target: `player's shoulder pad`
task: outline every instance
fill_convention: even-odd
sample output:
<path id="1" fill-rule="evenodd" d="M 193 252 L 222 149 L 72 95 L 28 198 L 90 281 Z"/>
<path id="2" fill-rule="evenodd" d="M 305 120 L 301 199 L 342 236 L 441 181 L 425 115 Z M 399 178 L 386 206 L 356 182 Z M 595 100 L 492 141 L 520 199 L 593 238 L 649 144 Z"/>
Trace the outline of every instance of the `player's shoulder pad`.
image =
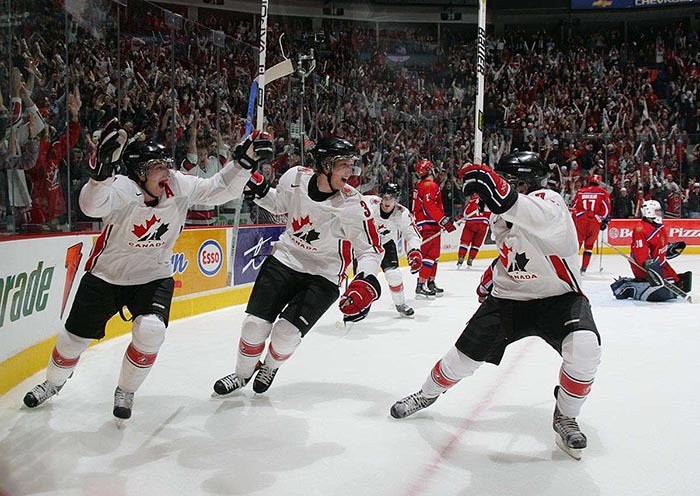
<path id="1" fill-rule="evenodd" d="M 378 205 L 381 203 L 381 199 L 377 196 L 373 195 L 362 195 L 362 199 L 366 201 L 372 205 L 373 206 Z"/>
<path id="2" fill-rule="evenodd" d="M 402 205 L 397 203 L 396 206 L 396 210 L 401 213 L 402 213 L 407 209 Z"/>
<path id="3" fill-rule="evenodd" d="M 635 231 L 639 232 L 643 231 L 643 226 L 639 225 L 638 224 L 635 228 Z"/>
<path id="4" fill-rule="evenodd" d="M 341 190 L 340 190 L 345 198 L 352 198 L 358 200 L 362 199 L 362 195 L 352 186 L 345 184 Z"/>

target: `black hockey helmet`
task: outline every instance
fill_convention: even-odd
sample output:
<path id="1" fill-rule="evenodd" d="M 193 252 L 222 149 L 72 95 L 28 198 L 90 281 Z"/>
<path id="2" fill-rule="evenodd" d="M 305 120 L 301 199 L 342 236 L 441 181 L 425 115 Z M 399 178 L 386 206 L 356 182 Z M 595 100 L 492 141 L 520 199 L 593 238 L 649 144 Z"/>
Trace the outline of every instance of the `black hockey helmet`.
<path id="1" fill-rule="evenodd" d="M 313 155 L 316 169 L 323 174 L 330 175 L 337 160 L 346 159 L 353 160 L 356 164 L 360 158 L 359 150 L 350 142 L 342 138 L 336 137 L 326 136 L 319 139 L 313 150 Z"/>
<path id="2" fill-rule="evenodd" d="M 385 196 L 391 196 L 398 200 L 400 193 L 400 189 L 397 183 L 391 182 L 386 182 L 381 188 L 380 192 L 380 196 L 384 197 Z"/>
<path id="3" fill-rule="evenodd" d="M 526 193 L 547 187 L 548 181 L 551 174 L 551 168 L 542 158 L 538 153 L 527 151 L 516 151 L 503 157 L 495 167 L 495 171 L 502 176 L 514 187 L 521 193 Z"/>
<path id="4" fill-rule="evenodd" d="M 132 179 L 140 183 L 146 178 L 149 170 L 157 163 L 163 163 L 171 169 L 173 163 L 168 154 L 166 147 L 160 144 L 150 141 L 133 141 L 126 146 L 122 155 L 122 160 L 127 170 L 127 175 Z"/>

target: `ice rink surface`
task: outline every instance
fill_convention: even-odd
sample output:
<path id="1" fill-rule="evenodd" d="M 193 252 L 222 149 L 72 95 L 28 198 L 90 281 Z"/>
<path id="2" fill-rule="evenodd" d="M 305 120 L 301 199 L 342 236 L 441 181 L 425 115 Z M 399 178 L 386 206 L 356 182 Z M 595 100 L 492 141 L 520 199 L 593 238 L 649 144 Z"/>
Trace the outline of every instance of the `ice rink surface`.
<path id="1" fill-rule="evenodd" d="M 473 290 L 488 259 L 478 259 L 472 269 L 456 271 L 454 262 L 441 263 L 437 280 L 447 295 L 431 302 L 413 300 L 414 278 L 403 268 L 408 301 L 417 311 L 414 319 L 399 318 L 381 275 L 384 294 L 365 321 L 353 325 L 346 334 L 335 326 L 341 314 L 334 305 L 305 339 L 265 395 L 255 395 L 250 387 L 227 398 L 209 398 L 214 380 L 232 371 L 244 308 L 240 306 L 173 322 L 152 372 L 136 396 L 133 417 L 122 431 L 117 429 L 110 410 L 122 356 L 130 337 L 124 336 L 88 349 L 62 393 L 37 410 L 20 409 L 23 394 L 45 378 L 40 372 L 0 398 L 0 487 L 9 495 L 286 495 L 381 496 L 453 495 L 626 496 L 697 495 L 700 432 L 698 354 L 700 350 L 700 306 L 681 301 L 656 304 L 614 299 L 609 288 L 614 276 L 631 272 L 622 256 L 606 255 L 601 262 L 595 256 L 584 282 L 603 341 L 603 360 L 590 396 L 578 420 L 590 443 L 578 463 L 556 448 L 550 420 L 561 358 L 542 341 L 531 337 L 510 346 L 500 367 L 485 365 L 441 397 L 433 406 L 407 419 L 395 420 L 388 415 L 393 401 L 418 390 L 434 363 L 451 347 L 478 304 Z M 690 269 L 700 278 L 700 256 L 683 255 L 672 262 L 678 273 Z"/>

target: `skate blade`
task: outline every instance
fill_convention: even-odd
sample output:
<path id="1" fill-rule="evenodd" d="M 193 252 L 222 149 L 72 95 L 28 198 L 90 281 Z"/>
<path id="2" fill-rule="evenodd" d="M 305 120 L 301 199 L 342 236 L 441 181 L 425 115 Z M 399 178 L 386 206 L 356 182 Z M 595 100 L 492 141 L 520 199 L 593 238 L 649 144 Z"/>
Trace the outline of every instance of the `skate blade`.
<path id="1" fill-rule="evenodd" d="M 417 299 L 428 300 L 434 300 L 435 298 L 435 296 L 431 296 L 419 295 L 415 295 L 416 300 Z"/>
<path id="2" fill-rule="evenodd" d="M 557 446 L 565 453 L 571 457 L 576 460 L 581 460 L 581 453 L 582 449 L 571 448 L 565 445 L 564 441 L 559 435 L 555 435 L 555 441 Z"/>
<path id="3" fill-rule="evenodd" d="M 442 294 L 438 294 L 437 293 L 436 298 L 440 298 L 444 296 L 444 293 L 440 293 Z"/>
<path id="4" fill-rule="evenodd" d="M 415 318 L 415 314 L 410 315 L 402 314 L 404 313 L 399 313 L 400 318 L 410 319 L 414 319 Z"/>

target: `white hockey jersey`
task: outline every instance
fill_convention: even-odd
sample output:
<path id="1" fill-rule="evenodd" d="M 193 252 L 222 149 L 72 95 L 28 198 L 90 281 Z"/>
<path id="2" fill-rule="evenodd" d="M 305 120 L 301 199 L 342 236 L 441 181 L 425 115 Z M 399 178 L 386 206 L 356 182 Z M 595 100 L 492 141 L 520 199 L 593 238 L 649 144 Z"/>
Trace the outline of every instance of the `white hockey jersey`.
<path id="1" fill-rule="evenodd" d="M 241 196 L 246 183 L 250 178 L 250 172 L 233 161 L 211 178 L 203 179 L 172 170 L 166 187 L 156 206 L 152 207 L 145 204 L 142 190 L 137 183 L 125 176 L 119 175 L 101 182 L 90 180 L 81 190 L 79 200 L 80 206 L 84 213 L 92 217 L 102 218 L 104 227 L 94 246 L 86 264 L 85 270 L 110 283 L 118 285 L 135 285 L 172 276 L 171 259 L 174 245 L 184 226 L 188 208 L 195 203 L 216 205 Z"/>
<path id="2" fill-rule="evenodd" d="M 369 204 L 375 219 L 375 223 L 381 238 L 382 246 L 391 240 L 393 240 L 398 248 L 402 242 L 406 242 L 405 254 L 414 249 L 420 250 L 422 241 L 413 217 L 409 210 L 397 202 L 395 208 L 387 218 L 383 218 L 383 214 L 381 210 L 381 198 L 373 195 L 364 195 L 363 198 Z"/>
<path id="3" fill-rule="evenodd" d="M 272 256 L 290 268 L 299 272 L 323 276 L 339 286 L 346 276 L 346 271 L 353 258 L 353 253 L 358 262 L 357 272 L 376 275 L 383 257 L 383 250 L 370 208 L 355 189 L 347 185 L 340 191 L 324 201 L 315 201 L 309 197 L 309 182 L 315 173 L 312 169 L 297 166 L 289 169 L 280 179 L 276 188 L 271 188 L 265 197 L 254 200 L 258 205 L 275 214 L 287 214 L 286 229 L 274 247 Z"/>
<path id="4" fill-rule="evenodd" d="M 559 295 L 569 292 L 581 292 L 581 282 L 578 270 L 578 246 L 575 226 L 564 200 L 557 192 L 545 188 L 526 195 L 520 194 L 514 206 L 503 214 L 491 216 L 490 225 L 499 253 L 499 262 L 494 265 L 492 295 L 500 298 L 524 301 Z"/>

